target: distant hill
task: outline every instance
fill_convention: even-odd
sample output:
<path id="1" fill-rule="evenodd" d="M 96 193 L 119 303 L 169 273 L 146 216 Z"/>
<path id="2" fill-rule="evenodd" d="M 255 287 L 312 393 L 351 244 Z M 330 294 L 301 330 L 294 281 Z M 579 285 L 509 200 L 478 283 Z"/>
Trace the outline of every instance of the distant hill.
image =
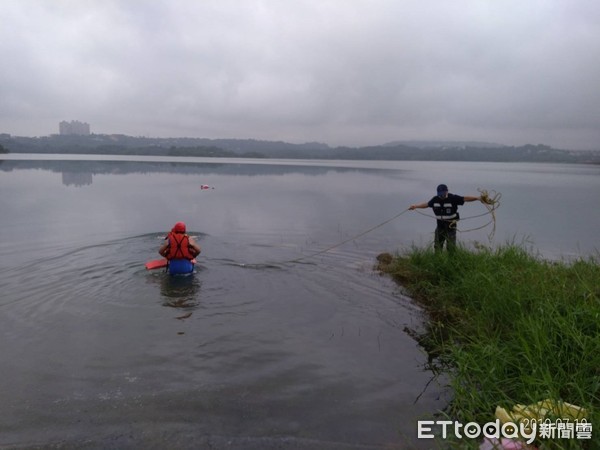
<path id="1" fill-rule="evenodd" d="M 416 148 L 464 148 L 468 147 L 475 148 L 502 148 L 507 146 L 495 143 L 472 141 L 445 141 L 423 140 L 409 140 L 405 141 L 394 141 L 383 145 L 386 146 L 397 146 L 401 145 Z"/>
<path id="2" fill-rule="evenodd" d="M 161 138 L 136 137 L 123 135 L 112 135 L 66 136 L 56 135 L 41 137 L 15 137 L 5 134 L 0 134 L 0 148 L 16 153 L 111 154 L 123 154 L 165 156 L 225 157 L 303 159 L 385 160 L 460 161 L 537 162 L 600 163 L 600 151 L 587 152 L 562 150 L 543 145 L 505 146 L 491 143 L 463 141 L 398 141 L 377 146 L 357 147 L 333 147 L 320 143 L 293 144 L 280 141 L 265 141 L 250 139 Z"/>

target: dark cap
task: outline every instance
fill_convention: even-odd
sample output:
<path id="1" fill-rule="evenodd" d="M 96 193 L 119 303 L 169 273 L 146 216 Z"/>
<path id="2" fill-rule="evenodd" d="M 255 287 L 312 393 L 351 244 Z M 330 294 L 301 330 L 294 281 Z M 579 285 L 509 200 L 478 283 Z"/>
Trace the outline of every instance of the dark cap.
<path id="1" fill-rule="evenodd" d="M 448 192 L 448 188 L 447 185 L 443 184 L 441 184 L 437 186 L 437 193 L 439 194 L 444 192 Z"/>

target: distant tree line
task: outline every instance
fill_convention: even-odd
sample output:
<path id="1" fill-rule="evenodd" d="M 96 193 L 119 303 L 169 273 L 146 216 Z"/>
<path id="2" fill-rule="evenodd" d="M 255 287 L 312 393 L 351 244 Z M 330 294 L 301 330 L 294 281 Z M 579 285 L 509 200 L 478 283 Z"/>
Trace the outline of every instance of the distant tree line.
<path id="1" fill-rule="evenodd" d="M 591 156 L 556 149 L 542 145 L 528 145 L 517 147 L 480 148 L 471 147 L 451 148 L 414 148 L 401 145 L 399 146 L 386 146 L 339 150 L 334 157 L 342 157 L 346 159 L 397 160 L 457 161 L 507 162 L 553 162 L 574 163 L 583 161 Z M 600 153 L 595 156 L 600 161 Z"/>
<path id="2" fill-rule="evenodd" d="M 152 138 L 117 135 L 66 136 L 56 135 L 35 138 L 25 137 L 11 137 L 3 133 L 0 137 L 0 152 L 37 153 L 96 154 L 211 157 L 232 158 L 238 157 L 251 158 L 335 159 L 352 160 L 390 160 L 457 161 L 524 162 L 600 163 L 600 151 L 590 152 L 579 152 L 557 149 L 544 145 L 526 145 L 517 147 L 485 145 L 480 146 L 460 145 L 426 145 L 393 143 L 379 146 L 359 147 L 339 147 L 333 148 L 321 143 L 294 144 L 277 141 L 262 141 L 250 139 L 161 138 Z"/>

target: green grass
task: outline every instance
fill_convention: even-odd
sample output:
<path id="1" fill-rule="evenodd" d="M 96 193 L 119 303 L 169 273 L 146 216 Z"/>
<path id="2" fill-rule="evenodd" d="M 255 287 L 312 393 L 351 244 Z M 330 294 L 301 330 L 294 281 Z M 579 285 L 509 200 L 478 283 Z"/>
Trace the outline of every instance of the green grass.
<path id="1" fill-rule="evenodd" d="M 494 412 L 497 405 L 510 409 L 516 404 L 531 404 L 547 398 L 561 400 L 586 408 L 593 428 L 591 441 L 558 439 L 538 441 L 542 448 L 600 448 L 600 266 L 593 260 L 582 260 L 571 263 L 542 261 L 519 247 L 508 245 L 497 250 L 481 249 L 472 252 L 459 247 L 453 255 L 414 248 L 405 255 L 399 255 L 381 268 L 399 281 L 413 298 L 425 307 L 429 317 L 427 331 L 417 338 L 440 368 L 449 374 L 453 398 L 445 413 L 452 419 L 464 423 L 473 421 L 482 424 L 494 420 Z M 467 444 L 476 449 L 476 443 Z"/>

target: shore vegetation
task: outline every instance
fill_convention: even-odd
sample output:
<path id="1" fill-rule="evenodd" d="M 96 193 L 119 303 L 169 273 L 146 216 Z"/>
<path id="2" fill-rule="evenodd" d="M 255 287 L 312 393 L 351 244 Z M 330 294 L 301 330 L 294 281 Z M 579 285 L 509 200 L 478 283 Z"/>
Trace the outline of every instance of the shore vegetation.
<path id="1" fill-rule="evenodd" d="M 446 374 L 453 397 L 444 413 L 451 420 L 483 424 L 496 420 L 495 411 L 498 406 L 509 411 L 516 405 L 529 405 L 548 399 L 582 407 L 586 412 L 586 420 L 594 426 L 590 439 L 537 439 L 536 446 L 540 449 L 600 448 L 600 267 L 594 258 L 569 262 L 544 261 L 518 246 L 507 245 L 497 249 L 480 248 L 472 251 L 460 247 L 453 253 L 436 254 L 433 250 L 414 248 L 404 254 L 380 259 L 380 269 L 398 281 L 406 292 L 423 307 L 428 317 L 426 329 L 416 334 L 415 338 L 427 350 L 433 368 Z M 456 443 L 459 448 L 478 448 L 478 442 L 467 443 L 463 440 Z"/>

